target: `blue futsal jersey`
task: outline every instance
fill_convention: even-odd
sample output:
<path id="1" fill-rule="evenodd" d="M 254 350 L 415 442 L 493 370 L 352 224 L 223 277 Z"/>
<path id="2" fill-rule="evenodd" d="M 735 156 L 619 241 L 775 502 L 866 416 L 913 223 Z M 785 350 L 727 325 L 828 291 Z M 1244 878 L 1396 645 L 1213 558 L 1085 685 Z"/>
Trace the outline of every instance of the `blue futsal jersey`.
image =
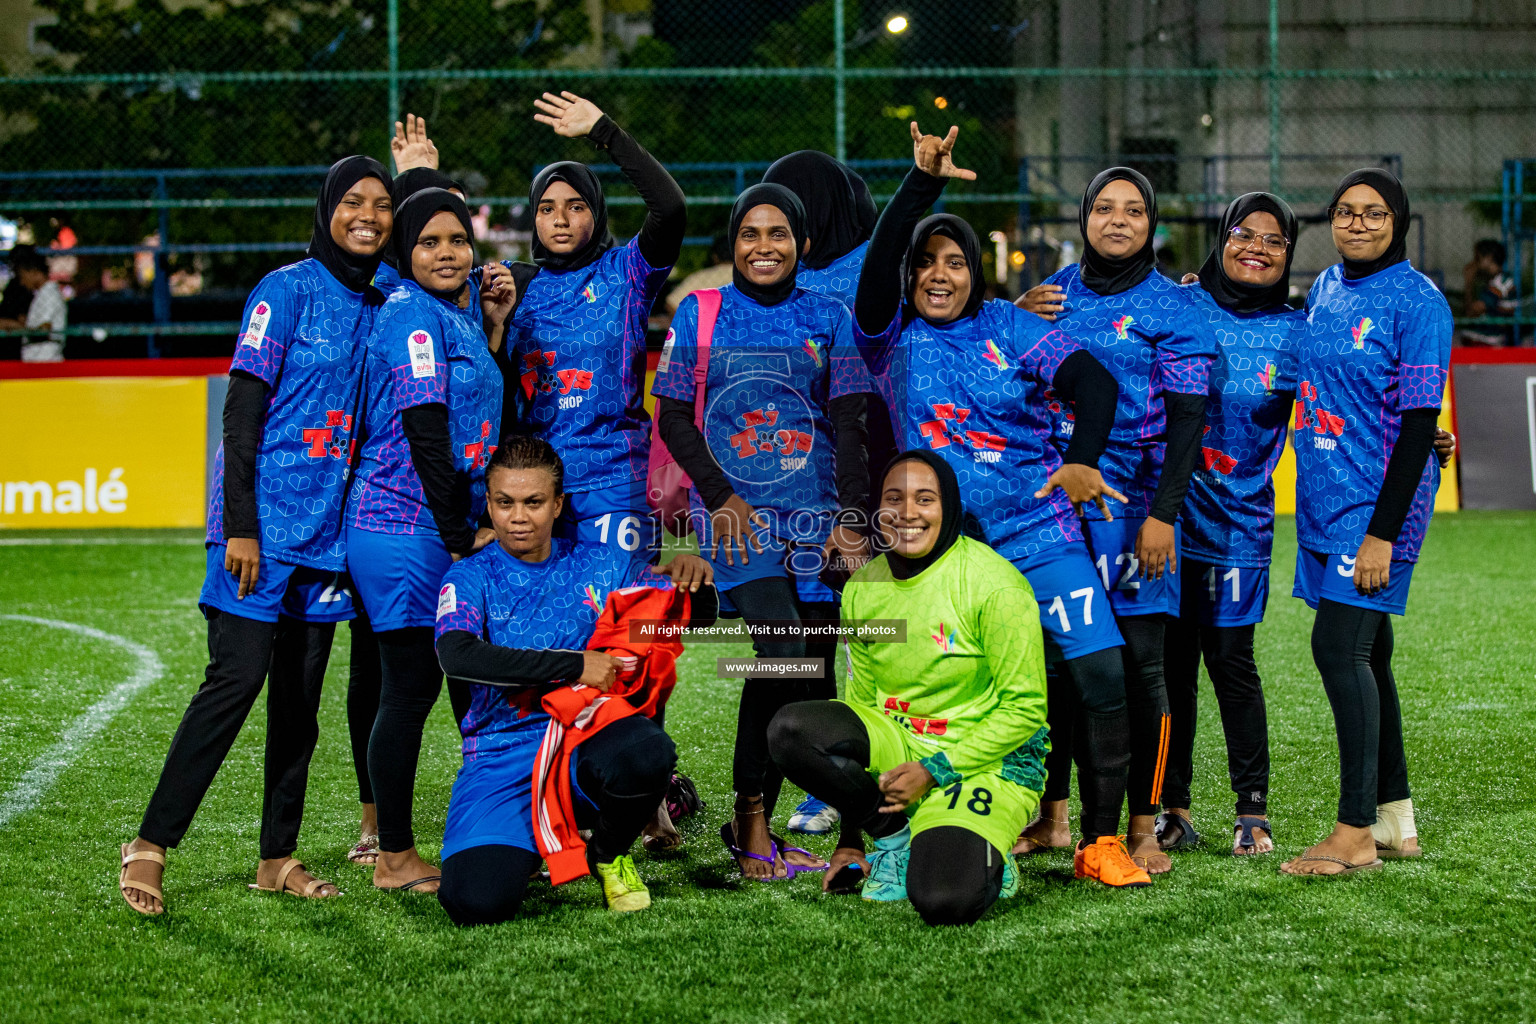
<path id="1" fill-rule="evenodd" d="M 1182 512 L 1182 554 L 1189 558 L 1227 567 L 1268 568 L 1274 533 L 1275 495 L 1272 474 L 1282 452 L 1296 388 L 1297 353 L 1307 325 L 1305 312 L 1285 307 L 1244 316 L 1223 308 L 1198 284 L 1188 290 L 1214 332 L 1219 352 L 1211 370 L 1205 433 L 1201 452 Z"/>
<path id="2" fill-rule="evenodd" d="M 470 495 L 469 522 L 472 527 L 485 508 L 485 466 L 498 443 L 503 379 L 487 348 L 478 297 L 472 286 L 468 309 L 432 296 L 412 281 L 405 281 L 390 297 L 379 316 L 367 346 L 365 432 L 357 480 L 349 506 L 349 522 L 365 531 L 402 535 L 437 532 L 400 418 L 405 409 L 436 403 L 447 406 L 455 471 Z"/>
<path id="3" fill-rule="evenodd" d="M 893 432 L 901 447 L 935 450 L 955 469 L 967 517 L 966 530 L 1013 562 L 1057 544 L 1083 540 L 1078 520 L 1064 492 L 1056 490 L 1045 500 L 1033 497 L 1062 461 L 1052 442 L 1051 383 L 1060 364 L 1080 347 L 1075 340 L 1038 316 L 996 299 L 984 303 L 977 315 L 937 326 L 917 317 L 902 327 L 899 314 L 878 339 L 857 335 L 878 377 L 891 381 Z"/>
<path id="4" fill-rule="evenodd" d="M 823 268 L 813 269 L 801 264 L 796 270 L 796 285 L 805 290 L 837 299 L 851 310 L 854 304 L 860 275 L 869 242 L 865 241 Z"/>
<path id="5" fill-rule="evenodd" d="M 519 415 L 532 431 L 552 444 L 565 462 L 565 490 L 578 493 L 633 484 L 642 504 L 648 465 L 650 418 L 643 405 L 646 364 L 646 328 L 648 316 L 671 267 L 653 267 L 644 259 L 637 239 L 611 248 L 583 269 L 560 273 L 542 270 L 529 283 L 507 331 L 508 357 L 519 378 Z"/>
<path id="6" fill-rule="evenodd" d="M 1071 335 L 1116 377 L 1119 387 L 1115 421 L 1100 466 L 1105 482 L 1129 498 L 1124 510 L 1112 508 L 1117 517 L 1146 518 L 1164 465 L 1166 440 L 1166 420 L 1162 393 L 1169 392 L 1206 396 L 1210 371 L 1218 347 L 1208 320 L 1195 305 L 1194 295 L 1155 271 L 1133 288 L 1111 296 L 1100 296 L 1082 283 L 1077 263 L 1056 272 L 1045 283 L 1059 285 L 1065 292 L 1056 325 Z M 1065 451 L 1074 426 L 1069 408 L 1061 404 L 1055 422 L 1057 447 Z M 1086 518 L 1103 518 L 1095 504 L 1084 505 Z"/>
<path id="7" fill-rule="evenodd" d="M 797 288 L 789 298 L 774 306 L 762 306 L 726 285 L 712 338 L 705 396 L 704 437 L 736 494 L 764 514 L 774 536 L 806 543 L 822 543 L 829 534 L 837 507 L 835 450 L 829 413 L 830 399 L 872 391 L 872 384 L 855 352 L 851 312 L 839 301 Z M 695 401 L 694 369 L 697 357 L 698 301 L 692 294 L 680 303 L 652 387 L 654 395 L 689 402 Z M 708 516 L 694 517 L 708 534 Z M 696 492 L 691 496 L 695 510 L 703 510 Z M 711 539 L 700 535 L 702 549 Z"/>
<path id="8" fill-rule="evenodd" d="M 641 585 L 671 590 L 671 579 L 655 573 L 643 559 L 604 545 L 582 544 L 554 537 L 549 558 L 539 563 L 522 562 L 494 542 L 475 554 L 454 564 L 446 573 L 439 593 L 435 634 L 439 640 L 447 631 L 462 630 L 497 646 L 527 650 L 584 651 L 610 592 Z M 539 702 L 542 695 L 536 690 L 510 691 L 501 687 L 473 684 L 471 707 L 461 724 L 464 757 L 469 758 L 516 746 L 515 734 L 528 728 L 543 730 L 548 719 Z"/>
<path id="9" fill-rule="evenodd" d="M 1385 477 L 1387 462 L 1399 436 L 1404 410 L 1440 407 L 1448 375 L 1453 325 L 1448 303 L 1430 280 L 1405 260 L 1365 278 L 1344 280 L 1340 264 L 1323 271 L 1308 296 L 1308 327 L 1301 348 L 1296 416 L 1298 539 L 1302 548 L 1321 553 L 1354 555 L 1363 540 Z M 1416 561 L 1433 508 L 1441 474 L 1436 458 L 1428 458 L 1407 517 L 1391 554 L 1394 561 Z"/>
<path id="10" fill-rule="evenodd" d="M 386 298 L 402 284 L 402 279 L 397 269 L 392 265 L 386 262 L 381 262 L 378 267 L 373 280 L 373 284 Z"/>
<path id="11" fill-rule="evenodd" d="M 268 404 L 256 460 L 256 491 L 263 556 L 294 565 L 340 572 L 346 565 L 342 528 L 363 351 L 379 307 L 364 294 L 348 290 L 315 259 L 306 259 L 265 275 L 246 301 L 245 328 L 235 348 L 230 370 L 249 373 L 268 384 Z M 215 457 L 206 533 L 207 544 L 224 544 L 223 446 Z"/>

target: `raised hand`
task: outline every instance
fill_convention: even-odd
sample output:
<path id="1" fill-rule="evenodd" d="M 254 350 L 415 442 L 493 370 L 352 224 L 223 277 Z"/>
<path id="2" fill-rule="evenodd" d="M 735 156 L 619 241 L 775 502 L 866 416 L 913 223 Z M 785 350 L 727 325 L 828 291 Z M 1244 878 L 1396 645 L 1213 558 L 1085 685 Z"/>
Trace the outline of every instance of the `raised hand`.
<path id="1" fill-rule="evenodd" d="M 976 180 L 977 176 L 974 171 L 958 168 L 950 157 L 958 134 L 958 126 L 952 126 L 944 138 L 921 134 L 916 120 L 909 124 L 914 146 L 914 163 L 922 171 L 936 177 L 957 178 L 965 180 Z"/>
<path id="2" fill-rule="evenodd" d="M 438 169 L 439 155 L 435 145 L 428 136 L 425 119 L 408 113 L 404 123 L 397 121 L 395 125 L 395 134 L 391 141 L 391 149 L 397 173 L 416 168 Z"/>
<path id="3" fill-rule="evenodd" d="M 1114 517 L 1105 501 L 1105 496 L 1113 497 L 1122 503 L 1128 503 L 1128 498 L 1108 485 L 1097 468 L 1073 463 L 1062 465 L 1049 477 L 1044 486 L 1035 493 L 1035 498 L 1047 498 L 1056 488 L 1064 491 L 1077 514 L 1081 517 L 1083 504 L 1091 500 L 1096 504 L 1106 521 L 1112 521 Z"/>
<path id="4" fill-rule="evenodd" d="M 569 91 L 562 91 L 558 96 L 549 92 L 543 93 L 542 98 L 534 100 L 534 106 L 542 112 L 534 115 L 536 121 L 548 125 L 559 135 L 571 138 L 585 137 L 603 116 L 603 112 L 593 103 Z"/>

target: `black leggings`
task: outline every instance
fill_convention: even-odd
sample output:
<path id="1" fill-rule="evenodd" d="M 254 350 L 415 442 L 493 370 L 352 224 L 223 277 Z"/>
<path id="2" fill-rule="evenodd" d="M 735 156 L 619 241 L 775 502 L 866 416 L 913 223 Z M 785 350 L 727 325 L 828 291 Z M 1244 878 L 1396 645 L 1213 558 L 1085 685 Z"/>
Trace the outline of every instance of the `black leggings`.
<path id="1" fill-rule="evenodd" d="M 628 852 L 664 796 L 677 758 L 674 742 L 652 720 L 636 716 L 613 722 L 577 748 L 576 778 L 583 792 L 597 805 L 596 816 L 583 804 L 578 804 L 578 826 L 594 829 L 588 848 L 588 863 L 607 863 Z M 516 914 L 526 894 L 529 877 L 542 860 L 536 852 L 507 845 L 469 847 L 444 860 L 438 898 L 451 919 L 458 925 L 490 924 L 508 920 Z"/>
<path id="2" fill-rule="evenodd" d="M 1165 638 L 1165 670 L 1171 719 L 1169 754 L 1162 802 L 1168 807 L 1190 808 L 1199 670 L 1202 655 L 1218 702 L 1225 739 L 1231 787 L 1236 796 L 1237 815 L 1266 815 L 1270 767 L 1266 709 L 1262 685 L 1254 659 L 1254 626 L 1201 626 L 1192 617 L 1169 620 Z"/>
<path id="3" fill-rule="evenodd" d="M 1126 680 L 1122 648 L 1115 647 L 1047 666 L 1047 716 L 1052 747 L 1045 761 L 1047 776 L 1044 801 L 1066 801 L 1070 796 L 1071 766 L 1075 756 L 1079 769 L 1078 785 L 1082 810 L 1080 825 L 1085 842 L 1091 844 L 1101 836 L 1118 834 L 1131 757 L 1130 722 L 1126 700 Z"/>
<path id="4" fill-rule="evenodd" d="M 349 623 L 351 640 L 350 673 L 347 697 L 347 712 L 353 762 L 358 784 L 360 804 L 374 804 L 374 798 L 368 763 L 368 748 L 378 715 L 382 676 L 378 640 L 366 615 L 360 614 Z M 461 724 L 468 711 L 471 697 L 468 683 L 450 678 L 446 683 L 455 721 Z"/>
<path id="5" fill-rule="evenodd" d="M 824 672 L 820 679 L 747 678 L 743 683 L 732 768 L 733 789 L 740 796 L 762 795 L 766 813 L 771 816 L 782 786 L 783 775 L 768 753 L 768 726 L 780 709 L 792 702 L 808 700 L 830 700 L 836 696 L 836 640 L 807 642 L 802 639 L 762 639 L 754 634 L 753 647 L 757 658 L 823 658 Z M 797 625 L 805 621 L 838 621 L 839 605 L 834 602 L 803 602 L 797 597 L 794 582 L 784 577 L 771 577 L 747 582 L 729 590 L 730 597 L 750 629 L 761 622 Z"/>
<path id="6" fill-rule="evenodd" d="M 441 691 L 443 675 L 437 660 L 431 627 L 412 627 L 376 633 L 381 665 L 381 683 L 379 707 L 368 745 L 368 769 L 378 814 L 380 849 L 386 852 L 403 852 L 415 846 L 412 824 L 414 790 L 424 725 Z"/>
<path id="7" fill-rule="evenodd" d="M 1376 805 L 1410 798 L 1399 697 L 1391 667 L 1394 639 L 1389 614 L 1323 599 L 1319 603 L 1311 639 L 1312 653 L 1334 714 L 1340 755 L 1340 795 L 1337 821 L 1348 826 L 1367 827 L 1376 822 Z"/>
<path id="8" fill-rule="evenodd" d="M 881 794 L 869 771 L 870 749 L 868 731 L 857 714 L 844 704 L 828 701 L 808 701 L 787 705 L 774 717 L 768 737 L 772 755 L 790 781 L 837 809 L 847 823 L 857 824 L 865 833 L 877 838 L 897 833 L 908 822 L 903 814 L 880 814 Z M 998 898 L 1002 884 L 1003 856 L 985 838 L 960 826 L 944 826 L 924 831 L 913 838 L 907 876 L 908 899 L 928 925 L 961 925 L 976 922 Z"/>
<path id="9" fill-rule="evenodd" d="M 264 859 L 284 858 L 295 852 L 302 819 L 309 766 L 318 735 L 318 707 L 335 625 L 311 623 L 283 617 L 274 625 L 214 610 L 208 617 L 209 660 L 204 681 L 187 708 L 171 744 L 159 780 L 143 818 L 138 836 L 159 846 L 178 846 L 235 740 L 265 682 L 268 686 L 264 781 L 259 854 Z"/>

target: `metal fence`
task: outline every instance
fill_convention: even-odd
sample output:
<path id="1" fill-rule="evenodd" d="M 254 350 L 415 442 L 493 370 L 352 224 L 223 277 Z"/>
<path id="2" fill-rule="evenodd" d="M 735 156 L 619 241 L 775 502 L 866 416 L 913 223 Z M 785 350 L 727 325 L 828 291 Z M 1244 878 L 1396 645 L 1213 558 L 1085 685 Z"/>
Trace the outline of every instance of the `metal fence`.
<path id="1" fill-rule="evenodd" d="M 1405 178 L 1417 217 L 1409 248 L 1454 293 L 1474 240 L 1486 236 L 1530 246 L 1525 177 L 1505 173 L 1505 161 L 1536 154 L 1536 14 L 1528 3 L 1481 0 L 1324 5 L 1276 0 L 772 0 L 348 0 L 321 6 L 302 0 L 222 4 L 35 0 L 32 52 L 1 55 L 9 76 L 0 80 L 0 216 L 24 221 L 41 244 L 68 224 L 76 240 L 81 299 L 112 281 L 159 294 L 147 321 L 188 320 L 168 288 L 172 273 L 194 271 L 202 293 L 241 292 L 303 245 L 321 167 L 352 151 L 387 156 L 390 125 L 407 110 L 427 117 L 445 169 L 463 181 L 492 224 L 514 229 L 535 167 L 558 158 L 594 158 L 589 144 L 560 138 L 532 120 L 531 100 L 547 87 L 589 95 L 675 171 L 690 199 L 690 236 L 700 244 L 724 225 L 726 203 L 771 160 L 795 149 L 819 148 L 863 165 L 877 198 L 889 195 L 910 156 L 909 119 L 932 131 L 959 125 L 958 158 L 979 180 L 951 185 L 946 201 L 985 234 L 1000 230 L 1027 262 L 1010 270 L 1009 289 L 1025 286 L 1056 264 L 1062 240 L 1076 240 L 1075 201 L 1092 173 L 1113 161 L 1138 165 L 1159 187 L 1167 265 L 1191 269 L 1210 243 L 1210 218 L 1229 197 L 1259 187 L 1285 194 L 1310 221 L 1296 259 L 1300 280 L 1336 259 L 1315 217 L 1339 176 L 1362 163 L 1390 165 Z M 633 194 L 614 176 L 615 229 L 623 234 L 640 222 Z M 685 254 L 685 264 L 704 260 L 702 243 Z"/>

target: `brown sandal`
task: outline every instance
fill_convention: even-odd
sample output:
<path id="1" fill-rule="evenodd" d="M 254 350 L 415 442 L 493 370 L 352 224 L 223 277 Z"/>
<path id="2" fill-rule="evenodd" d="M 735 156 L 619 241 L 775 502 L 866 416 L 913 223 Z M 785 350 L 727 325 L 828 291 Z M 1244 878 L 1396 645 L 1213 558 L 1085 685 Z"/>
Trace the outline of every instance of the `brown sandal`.
<path id="1" fill-rule="evenodd" d="M 286 888 L 286 880 L 292 872 L 305 866 L 298 859 L 290 857 L 283 864 L 279 870 L 276 885 L 270 888 L 254 883 L 248 885 L 248 889 L 280 893 L 287 892 L 306 898 L 330 898 L 317 895 L 318 889 L 328 885 L 335 889 L 334 883 L 315 878 L 311 879 L 302 890 Z"/>
<path id="2" fill-rule="evenodd" d="M 119 887 L 125 902 L 136 911 L 146 916 L 157 916 L 165 912 L 165 904 L 161 889 L 143 882 L 131 881 L 127 878 L 128 864 L 139 861 L 148 861 L 159 864 L 163 869 L 167 863 L 163 853 L 150 850 L 129 852 L 129 844 L 121 844 L 121 865 Z M 161 909 L 157 911 L 140 907 L 127 897 L 127 889 L 133 889 L 151 896 L 161 901 Z"/>

